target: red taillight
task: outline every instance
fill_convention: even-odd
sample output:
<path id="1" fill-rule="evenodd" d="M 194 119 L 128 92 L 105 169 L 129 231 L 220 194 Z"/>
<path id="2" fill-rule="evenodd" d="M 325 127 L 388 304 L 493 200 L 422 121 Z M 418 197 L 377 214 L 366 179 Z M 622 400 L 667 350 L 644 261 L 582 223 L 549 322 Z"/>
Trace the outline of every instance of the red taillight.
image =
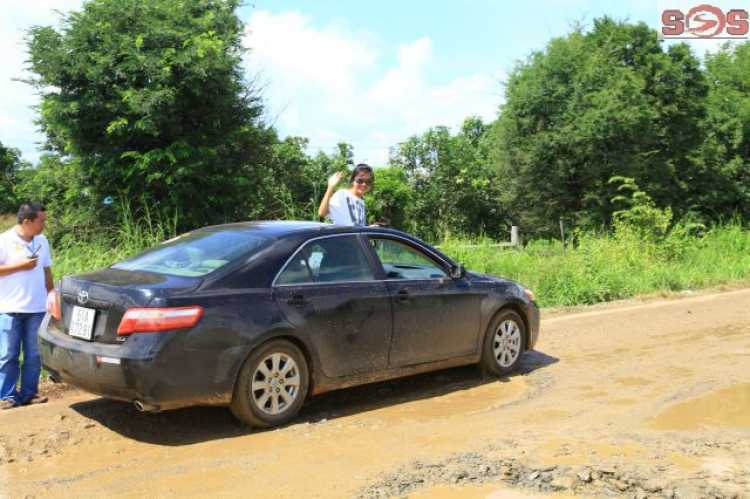
<path id="1" fill-rule="evenodd" d="M 201 317 L 204 309 L 201 307 L 176 307 L 172 308 L 132 308 L 126 311 L 117 330 L 117 335 L 126 335 L 134 333 L 156 332 L 161 331 L 191 327 L 195 325 Z"/>
<path id="2" fill-rule="evenodd" d="M 46 309 L 56 320 L 60 320 L 61 316 L 60 300 L 60 296 L 59 292 L 55 289 L 54 289 L 48 293 L 46 303 Z"/>

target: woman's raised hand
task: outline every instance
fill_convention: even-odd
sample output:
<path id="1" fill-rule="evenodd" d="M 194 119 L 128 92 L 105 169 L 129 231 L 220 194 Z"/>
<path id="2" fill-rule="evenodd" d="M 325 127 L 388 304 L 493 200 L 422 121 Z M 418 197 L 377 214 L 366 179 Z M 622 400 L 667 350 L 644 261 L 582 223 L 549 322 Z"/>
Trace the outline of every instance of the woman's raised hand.
<path id="1" fill-rule="evenodd" d="M 331 188 L 335 188 L 339 183 L 343 175 L 341 171 L 337 171 L 329 177 L 328 182 L 328 187 Z"/>

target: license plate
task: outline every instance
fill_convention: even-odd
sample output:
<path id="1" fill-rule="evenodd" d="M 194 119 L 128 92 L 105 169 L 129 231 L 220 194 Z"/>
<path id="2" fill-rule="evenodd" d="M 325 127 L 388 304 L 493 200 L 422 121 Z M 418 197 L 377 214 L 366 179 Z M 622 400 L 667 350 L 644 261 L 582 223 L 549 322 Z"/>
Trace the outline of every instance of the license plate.
<path id="1" fill-rule="evenodd" d="M 92 336 L 95 316 L 95 310 L 77 306 L 74 306 L 69 330 L 69 335 L 74 337 L 91 340 Z"/>

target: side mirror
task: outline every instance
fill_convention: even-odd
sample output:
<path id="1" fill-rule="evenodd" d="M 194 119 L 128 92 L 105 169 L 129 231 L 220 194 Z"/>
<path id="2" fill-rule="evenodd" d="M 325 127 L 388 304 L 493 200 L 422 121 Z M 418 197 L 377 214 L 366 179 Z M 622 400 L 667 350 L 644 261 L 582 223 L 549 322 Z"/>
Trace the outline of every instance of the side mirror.
<path id="1" fill-rule="evenodd" d="M 462 265 L 452 265 L 450 269 L 450 277 L 454 279 L 460 279 L 465 277 L 466 275 L 466 270 L 464 266 Z"/>

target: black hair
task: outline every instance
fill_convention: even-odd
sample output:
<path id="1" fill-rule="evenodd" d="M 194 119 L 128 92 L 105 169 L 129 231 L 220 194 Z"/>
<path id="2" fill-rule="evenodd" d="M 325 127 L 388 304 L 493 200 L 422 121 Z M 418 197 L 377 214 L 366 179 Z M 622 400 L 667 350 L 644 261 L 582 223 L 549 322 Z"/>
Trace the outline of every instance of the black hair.
<path id="1" fill-rule="evenodd" d="M 350 176 L 349 184 L 350 188 L 353 184 L 356 176 L 360 173 L 369 173 L 373 182 L 374 182 L 374 172 L 373 168 L 368 165 L 364 163 L 361 163 L 356 165 Z"/>
<path id="2" fill-rule="evenodd" d="M 40 203 L 36 202 L 22 203 L 18 212 L 18 223 L 22 224 L 24 220 L 34 221 L 36 218 L 39 212 L 46 212 L 46 207 Z"/>

